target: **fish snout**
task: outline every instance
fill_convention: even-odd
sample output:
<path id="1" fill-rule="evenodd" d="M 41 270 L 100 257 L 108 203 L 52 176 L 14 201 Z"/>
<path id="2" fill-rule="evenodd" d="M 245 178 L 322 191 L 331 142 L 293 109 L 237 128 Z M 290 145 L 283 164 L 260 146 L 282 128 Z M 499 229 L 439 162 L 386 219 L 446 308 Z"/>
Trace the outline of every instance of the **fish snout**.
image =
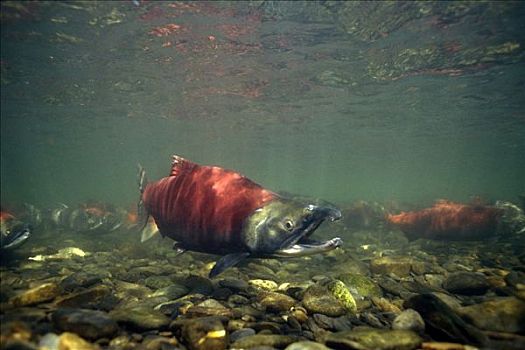
<path id="1" fill-rule="evenodd" d="M 318 205 L 311 204 L 306 207 L 306 210 L 311 211 L 316 219 L 323 220 L 328 219 L 332 222 L 336 221 L 342 218 L 342 214 L 340 210 L 335 206 L 330 204 L 326 204 Z"/>

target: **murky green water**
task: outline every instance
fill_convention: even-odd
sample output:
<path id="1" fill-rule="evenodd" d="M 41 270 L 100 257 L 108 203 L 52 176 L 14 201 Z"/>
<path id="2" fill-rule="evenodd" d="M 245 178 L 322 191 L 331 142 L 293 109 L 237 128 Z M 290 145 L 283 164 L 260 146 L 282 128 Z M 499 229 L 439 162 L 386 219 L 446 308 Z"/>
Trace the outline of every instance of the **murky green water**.
<path id="1" fill-rule="evenodd" d="M 341 203 L 358 199 L 373 200 L 428 201 L 438 198 L 464 200 L 477 195 L 490 199 L 513 199 L 525 190 L 525 162 L 524 75 L 522 25 L 523 6 L 517 4 L 501 18 L 485 9 L 456 18 L 444 24 L 431 15 L 413 19 L 374 40 L 363 40 L 358 34 L 344 33 L 344 19 L 330 20 L 316 12 L 278 4 L 257 7 L 255 3 L 218 4 L 144 2 L 138 7 L 129 2 L 90 2 L 7 4 L 2 9 L 1 176 L 2 202 L 27 202 L 43 204 L 101 199 L 128 206 L 136 200 L 136 163 L 144 164 L 153 179 L 167 174 L 170 154 L 176 153 L 203 164 L 216 164 L 238 170 L 270 188 L 321 197 Z M 395 80 L 383 76 L 379 79 L 371 66 L 391 59 Z M 442 48 L 450 55 L 436 58 L 434 54 L 395 57 L 403 51 Z M 491 56 L 482 49 L 507 43 L 519 47 Z M 165 33 L 154 31 L 171 23 L 181 26 Z M 371 18 L 382 13 L 369 10 Z"/>
<path id="2" fill-rule="evenodd" d="M 525 280 L 525 216 L 522 212 L 525 188 L 525 2 L 236 1 L 230 2 L 135 1 L 1 2 L 1 128 L 0 347 L 62 349 L 238 349 L 266 345 L 270 349 L 460 349 L 464 346 L 422 342 L 451 342 L 501 350 L 524 348 Z M 185 227 L 179 249 L 196 236 L 209 254 L 227 250 L 210 249 L 210 241 L 222 236 L 244 237 L 246 227 L 254 227 L 247 237 L 259 242 L 259 226 L 277 225 L 264 239 L 277 238 L 274 250 L 255 250 L 245 242 L 226 242 L 241 251 L 216 265 L 218 255 L 172 250 L 172 240 L 158 237 L 139 244 L 136 205 L 138 199 L 137 164 L 143 164 L 151 181 L 168 175 L 173 153 L 198 163 L 234 169 L 272 190 L 332 201 L 340 210 L 320 201 L 288 202 L 278 210 L 278 220 L 257 219 L 281 199 L 274 197 L 247 218 L 238 214 L 266 192 L 257 190 L 241 207 L 222 195 L 226 180 L 195 192 L 195 212 L 152 192 L 142 197 L 161 226 L 164 206 L 177 205 L 185 214 L 167 223 L 163 235 Z M 302 238 L 322 223 L 313 238 L 333 239 L 322 245 Z M 295 242 L 320 254 L 294 256 Z M 233 265 L 216 276 L 209 272 L 229 262 Z"/>

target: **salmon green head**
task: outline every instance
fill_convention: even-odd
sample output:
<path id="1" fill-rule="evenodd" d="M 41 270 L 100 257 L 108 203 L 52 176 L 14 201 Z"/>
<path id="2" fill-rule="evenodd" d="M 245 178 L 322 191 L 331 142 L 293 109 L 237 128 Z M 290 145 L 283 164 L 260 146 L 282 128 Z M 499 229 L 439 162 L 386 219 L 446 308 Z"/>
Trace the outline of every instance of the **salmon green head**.
<path id="1" fill-rule="evenodd" d="M 323 242 L 312 241 L 309 237 L 325 220 L 334 221 L 341 218 L 341 212 L 334 206 L 326 202 L 307 202 L 300 200 L 284 198 L 280 197 L 271 201 L 254 212 L 245 222 L 242 232 L 243 241 L 252 256 L 273 257 L 299 256 L 315 254 L 334 249 L 342 243 L 341 239 L 336 238 Z"/>
<path id="2" fill-rule="evenodd" d="M 342 245 L 342 240 L 336 237 L 326 241 L 315 241 L 309 238 L 324 220 L 334 221 L 341 218 L 341 211 L 334 206 L 326 202 L 307 201 L 277 197 L 258 209 L 246 219 L 242 227 L 241 238 L 245 249 L 241 252 L 228 254 L 219 259 L 209 274 L 210 278 L 217 275 L 229 267 L 233 266 L 248 257 L 262 257 L 266 258 L 283 257 L 293 257 L 317 254 L 335 249 Z"/>

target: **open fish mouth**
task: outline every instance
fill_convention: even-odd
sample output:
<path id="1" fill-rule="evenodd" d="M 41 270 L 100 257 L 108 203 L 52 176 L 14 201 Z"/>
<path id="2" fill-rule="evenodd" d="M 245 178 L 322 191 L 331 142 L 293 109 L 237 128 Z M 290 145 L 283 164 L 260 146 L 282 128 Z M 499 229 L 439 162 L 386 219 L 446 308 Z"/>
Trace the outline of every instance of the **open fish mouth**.
<path id="1" fill-rule="evenodd" d="M 279 257 L 291 257 L 304 256 L 316 254 L 329 251 L 341 246 L 343 242 L 341 238 L 337 237 L 324 241 L 318 241 L 310 239 L 309 236 L 326 220 L 334 221 L 339 220 L 342 216 L 340 210 L 332 206 L 321 206 L 309 205 L 306 209 L 312 212 L 305 221 L 303 225 L 299 228 L 289 237 L 282 242 L 280 248 L 273 253 L 272 256 Z"/>
<path id="2" fill-rule="evenodd" d="M 272 256 L 279 257 L 298 257 L 312 255 L 321 253 L 329 251 L 335 249 L 343 244 L 343 239 L 336 237 L 329 240 L 320 242 L 320 241 L 307 240 L 303 243 L 302 241 L 296 244 L 291 245 L 288 248 L 280 249 L 273 253 Z"/>

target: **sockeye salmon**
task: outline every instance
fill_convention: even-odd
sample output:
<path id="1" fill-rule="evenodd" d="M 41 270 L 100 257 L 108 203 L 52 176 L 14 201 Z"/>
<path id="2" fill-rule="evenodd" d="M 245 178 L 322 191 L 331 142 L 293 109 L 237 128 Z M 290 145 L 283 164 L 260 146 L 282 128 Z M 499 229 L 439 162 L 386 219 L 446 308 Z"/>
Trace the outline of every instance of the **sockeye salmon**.
<path id="1" fill-rule="evenodd" d="M 264 258 L 301 256 L 315 254 L 335 249 L 343 243 L 338 237 L 322 242 L 312 240 L 308 238 L 326 218 L 333 221 L 341 218 L 340 210 L 326 202 L 287 198 L 268 190 L 237 172 L 214 166 L 202 166 L 178 156 L 174 156 L 170 175 L 152 183 L 147 183 L 144 169 L 139 166 L 139 187 L 141 196 L 138 207 L 139 226 L 142 230 L 142 241 L 148 239 L 151 233 L 146 226 L 148 216 L 152 216 L 161 235 L 175 240 L 177 249 L 222 255 L 209 274 L 211 278 L 248 257 Z"/>

